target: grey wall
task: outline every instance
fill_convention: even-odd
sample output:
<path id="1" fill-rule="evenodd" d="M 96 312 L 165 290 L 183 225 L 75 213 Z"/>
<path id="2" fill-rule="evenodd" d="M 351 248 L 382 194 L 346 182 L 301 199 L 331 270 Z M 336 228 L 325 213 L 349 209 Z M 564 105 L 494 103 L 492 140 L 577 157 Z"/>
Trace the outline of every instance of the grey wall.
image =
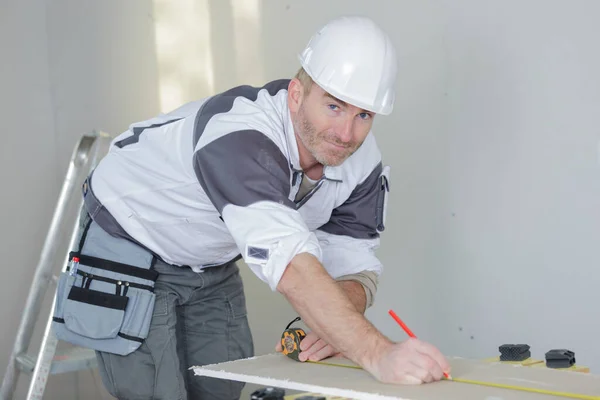
<path id="1" fill-rule="evenodd" d="M 0 13 L 0 117 L 3 122 L 0 168 L 2 195 L 0 199 L 0 254 L 5 264 L 5 289 L 1 291 L 0 367 L 6 364 L 26 294 L 73 146 L 80 134 L 96 128 L 119 134 L 131 122 L 239 83 L 255 84 L 293 74 L 298 67 L 296 56 L 315 29 L 331 17 L 347 13 L 364 13 L 376 19 L 392 36 L 400 56 L 399 99 L 393 116 L 376 118 L 375 131 L 387 162 L 392 166 L 392 193 L 386 233 L 379 254 L 387 267 L 377 300 L 367 316 L 393 339 L 405 337 L 386 312 L 393 307 L 419 336 L 438 345 L 447 354 L 475 357 L 495 356 L 500 343 L 528 342 L 537 358 L 550 348 L 570 348 L 576 352 L 578 362 L 600 372 L 600 350 L 595 341 L 600 329 L 597 307 L 600 303 L 597 239 L 600 232 L 599 146 L 600 58 L 596 41 L 600 31 L 593 19 L 600 11 L 597 1 L 429 1 L 376 1 L 366 8 L 364 1 L 294 2 L 246 0 L 149 1 L 4 1 Z M 284 325 L 295 316 L 289 306 L 244 268 L 251 322 L 258 355 L 271 351 Z M 107 398 L 96 376 L 88 372 L 51 379 L 46 398 Z"/>
<path id="2" fill-rule="evenodd" d="M 393 29 L 395 38 L 405 50 L 401 72 L 404 79 L 401 105 L 394 117 L 379 126 L 384 152 L 395 170 L 390 230 L 384 240 L 381 255 L 388 267 L 378 304 L 370 314 L 380 327 L 396 337 L 403 337 L 384 311 L 393 306 L 426 338 L 439 345 L 446 353 L 470 357 L 497 355 L 497 346 L 503 343 L 530 343 L 534 357 L 542 357 L 551 348 L 569 348 L 576 352 L 578 362 L 600 372 L 600 348 L 597 344 L 600 322 L 596 309 L 600 301 L 597 239 L 600 233 L 600 172 L 599 157 L 600 55 L 596 42 L 599 32 L 593 16 L 600 12 L 600 3 L 590 1 L 461 2 L 463 7 L 456 7 L 453 1 L 422 3 L 420 12 L 394 26 L 411 26 L 410 21 L 429 21 L 426 35 L 419 26 L 403 35 Z"/>
<path id="3" fill-rule="evenodd" d="M 117 132 L 124 130 L 131 121 L 158 112 L 157 64 L 155 52 L 153 6 L 150 1 L 37 1 L 5 1 L 0 8 L 0 47 L 2 51 L 0 66 L 0 117 L 2 125 L 0 152 L 0 172 L 2 187 L 0 202 L 0 254 L 4 263 L 3 288 L 0 292 L 0 338 L 0 369 L 4 372 L 32 277 L 73 148 L 80 135 L 93 129 Z M 87 372 L 52 378 L 48 384 L 47 399 L 93 398 L 110 398 L 100 386 L 99 377 Z M 22 380 L 15 398 L 24 398 L 26 380 Z M 35 337 L 39 339 L 45 318 L 38 328 Z"/>
<path id="4" fill-rule="evenodd" d="M 378 1 L 368 8 L 360 1 L 262 4 L 265 76 L 287 75 L 296 68 L 295 51 L 303 46 L 307 37 L 322 23 L 340 13 L 364 13 L 376 19 L 391 35 L 400 53 L 399 99 L 393 116 L 376 118 L 375 130 L 385 158 L 392 168 L 392 190 L 387 228 L 379 253 L 386 266 L 377 301 L 367 315 L 388 335 L 398 340 L 406 337 L 386 312 L 393 307 L 418 334 L 438 346 L 447 354 L 474 357 L 496 356 L 501 343 L 529 343 L 534 356 L 543 358 L 546 351 L 556 347 L 575 350 L 578 362 L 600 372 L 600 349 L 596 342 L 600 327 L 596 309 L 600 302 L 597 238 L 600 234 L 600 150 L 599 146 L 600 54 L 596 41 L 600 31 L 594 21 L 600 10 L 600 3 L 593 1 L 454 1 Z"/>

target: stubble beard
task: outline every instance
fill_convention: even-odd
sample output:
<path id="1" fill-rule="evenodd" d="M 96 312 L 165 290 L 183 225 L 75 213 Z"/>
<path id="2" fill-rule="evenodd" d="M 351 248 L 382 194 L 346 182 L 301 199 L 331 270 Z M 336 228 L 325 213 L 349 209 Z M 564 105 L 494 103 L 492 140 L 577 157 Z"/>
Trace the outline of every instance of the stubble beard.
<path id="1" fill-rule="evenodd" d="M 333 137 L 326 141 L 327 134 L 319 134 L 313 124 L 309 121 L 304 112 L 303 105 L 301 105 L 294 123 L 294 127 L 301 141 L 306 148 L 317 161 L 324 166 L 338 166 L 341 164 L 356 151 L 358 147 L 348 146 L 347 144 L 341 143 Z M 326 144 L 327 141 L 346 148 L 343 152 L 339 151 L 335 152 L 321 149 L 321 144 Z"/>

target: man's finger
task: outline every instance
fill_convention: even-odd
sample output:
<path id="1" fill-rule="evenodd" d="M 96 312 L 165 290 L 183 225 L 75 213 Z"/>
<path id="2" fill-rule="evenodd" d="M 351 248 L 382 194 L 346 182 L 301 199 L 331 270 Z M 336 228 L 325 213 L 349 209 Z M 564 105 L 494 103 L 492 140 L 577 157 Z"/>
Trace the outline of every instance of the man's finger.
<path id="1" fill-rule="evenodd" d="M 416 363 L 412 362 L 415 368 L 409 374 L 421 381 L 421 383 L 429 383 L 433 381 L 433 377 L 432 375 L 428 370 L 421 367 Z"/>
<path id="2" fill-rule="evenodd" d="M 411 375 L 403 375 L 397 383 L 405 385 L 419 385 L 423 384 L 423 381 L 419 378 L 415 376 Z"/>
<path id="3" fill-rule="evenodd" d="M 277 352 L 282 352 L 283 350 L 281 343 L 281 341 L 278 341 L 276 345 L 275 350 Z"/>
<path id="4" fill-rule="evenodd" d="M 317 334 L 311 331 L 312 332 L 307 333 L 306 337 L 302 340 L 300 346 L 300 350 L 304 351 L 307 350 L 315 343 L 319 340 L 319 338 Z"/>
<path id="5" fill-rule="evenodd" d="M 420 341 L 415 341 L 416 350 L 423 354 L 425 354 L 432 358 L 437 362 L 441 369 L 445 372 L 450 372 L 450 366 L 445 356 L 434 346 L 426 342 Z"/>
<path id="6" fill-rule="evenodd" d="M 326 345 L 326 346 L 319 350 L 313 353 L 309 358 L 310 361 L 319 361 L 326 358 L 333 356 L 336 352 L 334 348 L 330 345 Z"/>
<path id="7" fill-rule="evenodd" d="M 308 348 L 307 349 L 302 351 L 299 356 L 300 356 L 301 361 L 306 361 L 312 355 L 327 346 L 327 343 L 321 339 L 319 339 Z"/>
<path id="8" fill-rule="evenodd" d="M 433 380 L 440 380 L 443 376 L 443 371 L 441 367 L 438 362 L 428 355 L 423 353 L 418 353 L 420 356 L 414 359 L 413 360 L 413 364 L 417 365 L 422 369 L 428 372 Z"/>

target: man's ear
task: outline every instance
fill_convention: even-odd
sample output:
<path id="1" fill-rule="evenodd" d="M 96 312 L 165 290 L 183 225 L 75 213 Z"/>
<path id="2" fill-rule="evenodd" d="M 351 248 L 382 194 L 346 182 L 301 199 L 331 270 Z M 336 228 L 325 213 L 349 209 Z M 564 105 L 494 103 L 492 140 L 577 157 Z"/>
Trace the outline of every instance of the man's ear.
<path id="1" fill-rule="evenodd" d="M 303 100 L 304 92 L 303 87 L 301 83 L 297 78 L 293 78 L 290 82 L 288 86 L 288 105 L 291 113 L 297 113 L 301 105 Z"/>

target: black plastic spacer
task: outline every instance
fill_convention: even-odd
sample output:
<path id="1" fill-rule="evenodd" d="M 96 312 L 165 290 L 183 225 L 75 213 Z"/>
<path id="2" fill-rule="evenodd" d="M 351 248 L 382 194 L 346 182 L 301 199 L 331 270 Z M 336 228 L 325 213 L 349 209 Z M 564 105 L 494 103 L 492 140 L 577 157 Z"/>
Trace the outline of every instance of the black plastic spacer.
<path id="1" fill-rule="evenodd" d="M 522 361 L 527 359 L 531 357 L 530 346 L 526 344 L 504 344 L 499 347 L 500 354 L 500 361 Z"/>
<path id="2" fill-rule="evenodd" d="M 285 390 L 280 388 L 270 387 L 265 387 L 254 391 L 251 395 L 251 400 L 284 400 Z"/>
<path id="3" fill-rule="evenodd" d="M 546 366 L 550 368 L 568 368 L 574 365 L 576 361 L 575 358 L 575 353 L 569 350 L 565 349 L 552 349 L 545 354 Z"/>

